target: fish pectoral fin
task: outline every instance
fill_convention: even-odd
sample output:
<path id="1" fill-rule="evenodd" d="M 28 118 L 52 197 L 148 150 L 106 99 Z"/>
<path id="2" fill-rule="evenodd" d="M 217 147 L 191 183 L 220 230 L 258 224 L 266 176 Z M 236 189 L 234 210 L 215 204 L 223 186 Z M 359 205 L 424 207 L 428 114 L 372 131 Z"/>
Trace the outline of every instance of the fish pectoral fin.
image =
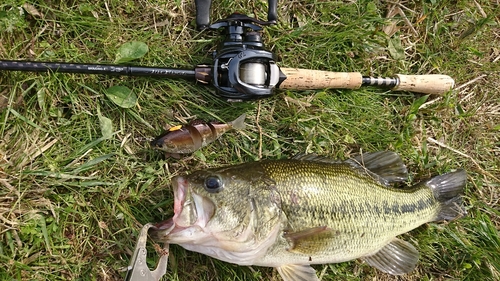
<path id="1" fill-rule="evenodd" d="M 316 271 L 309 265 L 304 265 L 288 264 L 276 268 L 284 281 L 319 281 L 318 276 L 317 278 Z"/>
<path id="2" fill-rule="evenodd" d="M 318 227 L 314 227 L 295 232 L 288 232 L 283 236 L 288 240 L 290 247 L 286 250 L 294 253 L 299 253 L 307 255 L 313 255 L 318 252 L 323 250 L 324 246 L 323 244 L 325 239 L 332 238 L 330 237 L 335 236 L 335 232 L 331 229 L 325 226 L 320 226 Z"/>
<path id="3" fill-rule="evenodd" d="M 317 227 L 309 228 L 299 231 L 295 232 L 287 232 L 285 235 L 286 238 L 291 240 L 294 241 L 302 239 L 311 237 L 328 230 L 329 229 L 325 226 L 321 226 Z"/>
<path id="4" fill-rule="evenodd" d="M 386 273 L 394 275 L 400 275 L 411 272 L 415 267 L 418 261 L 419 254 L 413 245 L 408 242 L 396 238 L 379 251 L 373 255 L 363 258 L 363 260 L 372 266 Z"/>

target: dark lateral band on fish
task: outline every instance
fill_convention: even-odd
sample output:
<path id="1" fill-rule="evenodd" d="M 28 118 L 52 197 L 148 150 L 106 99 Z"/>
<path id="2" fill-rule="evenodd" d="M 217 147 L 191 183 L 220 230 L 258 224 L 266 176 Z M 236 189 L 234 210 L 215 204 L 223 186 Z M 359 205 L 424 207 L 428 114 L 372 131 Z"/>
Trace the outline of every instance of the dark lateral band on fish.
<path id="1" fill-rule="evenodd" d="M 191 153 L 213 142 L 226 132 L 233 129 L 240 130 L 244 129 L 245 127 L 244 121 L 247 114 L 243 114 L 233 121 L 228 123 L 212 122 L 205 122 L 201 120 L 195 120 L 186 125 L 179 125 L 173 127 L 152 141 L 151 146 L 156 149 L 161 150 L 170 155 Z"/>
<path id="2" fill-rule="evenodd" d="M 180 246 L 228 262 L 237 264 L 275 267 L 285 281 L 310 280 L 315 281 L 319 280 L 311 264 L 337 263 L 356 259 L 360 259 L 384 272 L 395 275 L 400 275 L 413 271 L 420 255 L 413 245 L 396 237 L 428 222 L 453 220 L 465 215 L 462 197 L 467 178 L 465 170 L 459 170 L 434 177 L 407 188 L 394 188 L 394 184 L 408 181 L 408 172 L 400 157 L 395 152 L 381 151 L 362 155 L 345 161 L 340 161 L 314 155 L 299 155 L 290 159 L 257 161 L 233 166 L 196 171 L 188 175 L 174 177 L 172 181 L 174 192 L 174 218 L 157 224 L 150 233 L 153 238 L 159 241 Z"/>

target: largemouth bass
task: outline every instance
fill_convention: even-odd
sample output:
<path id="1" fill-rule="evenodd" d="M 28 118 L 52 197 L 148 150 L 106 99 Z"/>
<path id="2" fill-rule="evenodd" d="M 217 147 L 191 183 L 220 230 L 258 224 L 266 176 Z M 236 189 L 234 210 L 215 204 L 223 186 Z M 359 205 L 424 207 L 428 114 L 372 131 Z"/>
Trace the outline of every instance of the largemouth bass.
<path id="1" fill-rule="evenodd" d="M 186 125 L 175 126 L 156 138 L 151 143 L 152 147 L 163 151 L 171 155 L 191 153 L 213 142 L 226 132 L 232 129 L 240 130 L 245 128 L 244 122 L 246 115 L 243 114 L 233 121 L 228 123 L 214 122 L 205 122 L 201 120 L 195 120 Z"/>
<path id="2" fill-rule="evenodd" d="M 154 239 L 171 244 L 177 244 L 189 250 L 199 252 L 224 261 L 237 264 L 275 267 L 285 281 L 306 280 L 318 280 L 315 271 L 310 265 L 342 262 L 360 258 L 369 264 L 384 272 L 396 275 L 404 274 L 413 270 L 420 255 L 413 245 L 396 237 L 425 223 L 433 221 L 452 220 L 464 214 L 461 196 L 467 177 L 464 169 L 434 177 L 408 188 L 393 188 L 392 184 L 408 180 L 407 170 L 398 154 L 384 151 L 366 154 L 344 161 L 337 161 L 314 155 L 302 155 L 286 160 L 267 160 L 220 168 L 197 171 L 185 176 L 178 176 L 173 179 L 174 197 L 174 215 L 172 219 L 157 224 L 155 229 L 150 233 Z"/>

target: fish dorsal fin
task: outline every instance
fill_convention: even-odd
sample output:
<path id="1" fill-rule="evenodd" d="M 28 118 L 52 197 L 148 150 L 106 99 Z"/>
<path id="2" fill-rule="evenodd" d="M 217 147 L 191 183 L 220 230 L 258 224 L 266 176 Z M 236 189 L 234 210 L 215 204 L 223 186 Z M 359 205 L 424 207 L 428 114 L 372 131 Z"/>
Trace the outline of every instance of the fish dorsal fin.
<path id="1" fill-rule="evenodd" d="M 193 126 L 201 125 L 206 124 L 206 122 L 200 119 L 195 119 L 191 121 L 188 124 L 188 125 Z"/>
<path id="2" fill-rule="evenodd" d="M 291 159 L 302 161 L 310 161 L 315 162 L 330 163 L 334 164 L 337 163 L 341 163 L 344 161 L 337 160 L 327 157 L 318 155 L 313 153 L 311 154 L 299 153 L 292 157 Z"/>
<path id="3" fill-rule="evenodd" d="M 319 281 L 315 271 L 310 265 L 306 265 L 286 264 L 276 268 L 284 281 Z"/>
<path id="4" fill-rule="evenodd" d="M 182 125 L 175 125 L 177 126 L 173 126 L 168 129 L 168 132 L 171 132 L 179 130 L 184 126 Z"/>
<path id="5" fill-rule="evenodd" d="M 354 158 L 343 161 L 341 161 L 314 154 L 297 154 L 291 159 L 302 161 L 310 161 L 334 164 L 345 163 L 351 165 L 351 167 L 364 174 L 368 174 L 384 185 L 388 186 L 393 183 L 406 181 L 408 178 L 408 174 L 407 169 L 399 155 L 390 151 L 378 151 L 380 152 L 366 153 Z"/>
<path id="6" fill-rule="evenodd" d="M 375 177 L 378 181 L 387 186 L 393 183 L 402 182 L 408 180 L 408 174 L 407 169 L 399 155 L 391 151 L 378 151 L 380 152 L 366 153 L 362 154 L 352 159 L 346 160 L 345 162 L 360 170 L 366 172 Z"/>
<path id="7" fill-rule="evenodd" d="M 415 267 L 418 261 L 419 254 L 413 245 L 408 242 L 396 238 L 379 251 L 373 255 L 363 258 L 363 260 L 372 266 L 386 273 L 394 275 L 400 275 L 411 272 Z"/>

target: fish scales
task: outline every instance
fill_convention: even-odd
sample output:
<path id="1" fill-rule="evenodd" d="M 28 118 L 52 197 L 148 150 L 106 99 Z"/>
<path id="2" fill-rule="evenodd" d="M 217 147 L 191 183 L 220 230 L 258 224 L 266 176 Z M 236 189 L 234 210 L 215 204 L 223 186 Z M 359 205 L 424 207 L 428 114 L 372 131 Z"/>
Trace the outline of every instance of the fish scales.
<path id="1" fill-rule="evenodd" d="M 276 163 L 261 162 L 266 177 L 272 178 L 276 183 L 276 187 L 281 195 L 282 203 L 282 209 L 287 218 L 286 232 L 296 232 L 313 227 L 328 226 L 331 230 L 331 234 L 320 235 L 311 241 L 311 253 L 306 253 L 307 259 L 303 262 L 309 262 L 309 254 L 313 253 L 317 256 L 312 262 L 322 263 L 325 259 L 332 260 L 332 256 L 336 256 L 335 262 L 350 260 L 362 254 L 367 254 L 367 249 L 377 250 L 395 236 L 409 231 L 418 226 L 435 218 L 439 210 L 432 192 L 428 187 L 422 185 L 409 189 L 400 189 L 383 186 L 375 180 L 354 170 L 347 164 L 341 163 L 335 164 L 287 160 Z M 275 255 L 282 257 L 289 255 L 289 251 L 281 247 L 281 255 L 278 250 Z M 276 259 L 270 255 L 270 259 Z"/>

